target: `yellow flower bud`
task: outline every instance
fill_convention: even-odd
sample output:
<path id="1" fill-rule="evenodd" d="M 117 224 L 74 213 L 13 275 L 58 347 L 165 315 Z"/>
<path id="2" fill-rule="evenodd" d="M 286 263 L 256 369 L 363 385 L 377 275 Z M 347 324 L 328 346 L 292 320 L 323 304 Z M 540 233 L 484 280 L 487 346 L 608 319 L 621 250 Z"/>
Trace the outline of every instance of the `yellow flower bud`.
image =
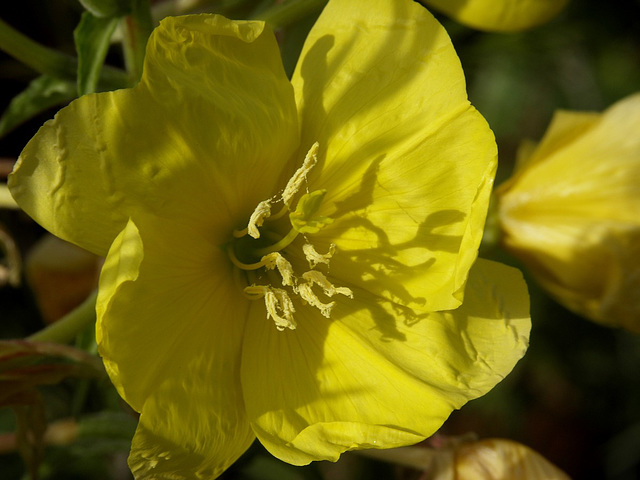
<path id="1" fill-rule="evenodd" d="M 464 445 L 456 450 L 454 465 L 456 480 L 494 480 L 498 479 L 521 480 L 570 480 L 567 475 L 536 452 L 522 444 L 504 439 L 488 439 Z"/>
<path id="2" fill-rule="evenodd" d="M 558 111 L 539 145 L 525 144 L 521 149 L 515 174 L 496 191 L 498 214 L 501 225 L 504 246 L 522 261 L 545 289 L 566 307 L 592 320 L 640 332 L 640 153 L 640 93 L 619 102 L 601 114 Z"/>
<path id="3" fill-rule="evenodd" d="M 421 0 L 425 5 L 449 16 L 458 22 L 475 29 L 496 32 L 512 32 L 526 30 L 545 23 L 556 17 L 568 5 L 568 0 Z"/>

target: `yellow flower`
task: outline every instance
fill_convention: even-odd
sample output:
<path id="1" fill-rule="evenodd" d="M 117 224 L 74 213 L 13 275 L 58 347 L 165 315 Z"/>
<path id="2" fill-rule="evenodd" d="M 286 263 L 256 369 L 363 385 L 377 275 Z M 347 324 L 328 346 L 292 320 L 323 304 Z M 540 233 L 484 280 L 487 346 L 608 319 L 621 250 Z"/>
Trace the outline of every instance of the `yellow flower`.
<path id="1" fill-rule="evenodd" d="M 555 17 L 566 7 L 568 0 L 420 0 L 426 5 L 449 16 L 464 25 L 481 30 L 497 32 L 511 32 L 524 30 L 538 26 L 549 21 Z"/>
<path id="2" fill-rule="evenodd" d="M 541 284 L 559 301 L 570 309 L 595 321 L 624 327 L 640 333 L 640 135 L 640 93 L 618 102 L 601 114 L 560 111 L 556 113 L 548 130 L 539 145 L 525 144 L 520 153 L 518 167 L 513 177 L 497 189 L 498 213 L 506 247 L 524 262 Z"/>
<path id="3" fill-rule="evenodd" d="M 261 22 L 242 22 L 209 15 L 167 18 L 150 38 L 143 78 L 136 88 L 81 97 L 48 121 L 26 147 L 9 182 L 14 196 L 28 213 L 57 235 L 107 257 L 99 283 L 97 339 L 107 369 L 120 394 L 141 415 L 129 462 L 137 478 L 211 478 L 226 468 L 256 439 L 281 460 L 299 465 L 322 459 L 336 460 L 343 451 L 360 448 L 386 448 L 415 443 L 432 434 L 455 408 L 487 392 L 511 370 L 527 348 L 529 325 L 527 290 L 518 271 L 476 258 L 495 169 L 495 142 L 484 120 L 468 102 L 460 63 L 444 30 L 422 7 L 411 1 L 374 1 L 331 0 L 309 35 L 291 82 L 286 78 L 274 36 Z"/>
<path id="4" fill-rule="evenodd" d="M 569 480 L 569 476 L 532 449 L 513 441 L 504 439 L 487 439 L 476 442 L 465 444 L 455 450 L 454 468 L 455 473 L 453 478 L 459 480 Z M 447 478 L 444 474 L 443 478 Z"/>

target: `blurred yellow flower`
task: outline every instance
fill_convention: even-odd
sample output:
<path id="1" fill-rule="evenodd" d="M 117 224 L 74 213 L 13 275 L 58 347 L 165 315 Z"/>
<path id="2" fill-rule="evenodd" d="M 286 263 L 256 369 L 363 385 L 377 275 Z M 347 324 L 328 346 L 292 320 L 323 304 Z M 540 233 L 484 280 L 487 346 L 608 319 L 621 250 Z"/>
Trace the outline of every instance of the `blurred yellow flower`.
<path id="1" fill-rule="evenodd" d="M 526 349 L 530 324 L 526 286 L 516 269 L 476 259 L 495 170 L 496 146 L 486 122 L 468 102 L 461 66 L 445 31 L 424 8 L 409 0 L 375 1 L 331 0 L 310 33 L 291 82 L 286 77 L 273 33 L 260 22 L 239 22 L 212 15 L 166 18 L 150 37 L 143 78 L 136 88 L 81 97 L 48 121 L 26 147 L 10 180 L 11 192 L 25 210 L 53 233 L 107 258 L 99 281 L 97 339 L 107 370 L 122 397 L 141 414 L 129 461 L 136 478 L 213 478 L 235 461 L 256 438 L 279 459 L 299 465 L 322 459 L 336 460 L 343 451 L 361 448 L 388 448 L 415 443 L 434 433 L 453 410 L 488 391 L 510 371 Z"/>
<path id="2" fill-rule="evenodd" d="M 520 152 L 517 168 L 513 177 L 496 190 L 499 218 L 505 247 L 522 260 L 539 282 L 560 302 L 570 309 L 597 322 L 624 327 L 635 332 L 640 331 L 640 95 L 636 94 L 617 103 L 601 114 L 558 111 L 539 145 L 524 144 Z"/>
<path id="3" fill-rule="evenodd" d="M 567 6 L 569 0 L 420 0 L 427 6 L 445 14 L 462 24 L 480 30 L 498 32 L 514 32 L 533 28 L 549 21 L 555 17 Z"/>
<path id="4" fill-rule="evenodd" d="M 535 451 L 519 443 L 504 439 L 487 439 L 476 442 L 465 444 L 456 449 L 453 467 L 455 473 L 453 477 L 447 477 L 443 474 L 442 478 L 454 478 L 458 480 L 569 480 L 570 477 Z M 439 480 L 441 477 L 437 476 L 434 479 Z"/>

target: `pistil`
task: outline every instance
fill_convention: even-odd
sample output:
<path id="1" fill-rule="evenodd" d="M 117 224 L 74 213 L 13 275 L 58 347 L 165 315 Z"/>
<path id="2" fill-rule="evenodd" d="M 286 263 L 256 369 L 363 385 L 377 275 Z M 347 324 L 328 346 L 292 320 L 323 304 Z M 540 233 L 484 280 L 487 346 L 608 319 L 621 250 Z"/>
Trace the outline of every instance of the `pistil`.
<path id="1" fill-rule="evenodd" d="M 297 325 L 293 317 L 295 309 L 290 293 L 298 297 L 303 304 L 318 309 L 323 316 L 329 318 L 336 301 L 324 303 L 313 290 L 319 288 L 324 295 L 329 298 L 339 294 L 353 299 L 353 293 L 348 287 L 335 287 L 322 272 L 314 270 L 318 264 L 328 265 L 337 247 L 332 243 L 327 254 L 319 254 L 307 239 L 307 235 L 313 235 L 334 221 L 330 218 L 319 214 L 326 190 L 318 190 L 306 193 L 299 198 L 295 209 L 291 209 L 293 200 L 307 180 L 308 175 L 317 162 L 318 143 L 311 147 L 302 165 L 293 175 L 287 184 L 282 195 L 260 202 L 250 217 L 247 227 L 233 232 L 234 241 L 228 246 L 228 254 L 231 261 L 237 268 L 244 272 L 249 283 L 243 290 L 246 297 L 252 300 L 264 298 L 267 317 L 273 320 L 278 330 L 295 329 Z M 283 254 L 286 248 L 290 248 L 301 233 L 306 241 L 301 247 L 311 269 L 301 275 L 296 275 L 293 267 Z M 291 228 L 286 235 L 280 236 L 270 227 L 277 220 L 288 214 Z M 271 215 L 272 205 L 283 202 L 283 206 L 275 215 Z M 264 274 L 255 273 L 262 268 L 266 270 Z"/>

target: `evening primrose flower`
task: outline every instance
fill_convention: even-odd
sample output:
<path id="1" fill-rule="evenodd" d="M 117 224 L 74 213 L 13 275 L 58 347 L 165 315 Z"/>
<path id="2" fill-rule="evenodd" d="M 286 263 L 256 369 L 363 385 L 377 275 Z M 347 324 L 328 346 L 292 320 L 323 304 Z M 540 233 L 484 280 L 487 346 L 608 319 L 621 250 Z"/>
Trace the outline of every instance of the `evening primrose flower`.
<path id="1" fill-rule="evenodd" d="M 261 22 L 231 21 L 213 14 L 165 19 L 150 37 L 142 80 L 134 89 L 88 95 L 73 102 L 43 126 L 26 147 L 9 182 L 14 196 L 26 211 L 56 235 L 106 257 L 99 285 L 97 339 L 108 373 L 120 394 L 141 415 L 128 462 L 137 478 L 212 478 L 233 463 L 256 438 L 274 455 L 297 466 L 321 459 L 336 460 L 343 451 L 361 448 L 388 448 L 415 443 L 432 434 L 455 408 L 487 392 L 509 372 L 526 349 L 529 325 L 527 290 L 518 271 L 488 261 L 475 262 L 495 170 L 496 146 L 487 124 L 467 100 L 462 68 L 446 33 L 427 11 L 413 1 L 375 1 L 331 0 L 311 30 L 291 82 L 286 78 L 273 33 Z"/>
<path id="2" fill-rule="evenodd" d="M 456 473 L 452 477 L 458 480 L 570 480 L 569 476 L 538 453 L 526 446 L 510 440 L 496 438 L 465 444 L 456 449 L 454 461 L 452 470 Z M 442 477 L 436 475 L 436 479 L 453 478 L 444 471 Z"/>
<path id="3" fill-rule="evenodd" d="M 476 29 L 495 32 L 512 32 L 530 29 L 545 23 L 557 16 L 567 6 L 568 0 L 420 0 L 427 6 L 443 13 L 463 24 Z"/>
<path id="4" fill-rule="evenodd" d="M 505 247 L 522 260 L 542 286 L 568 308 L 597 322 L 623 327 L 640 333 L 640 135 L 640 94 L 635 94 L 617 103 L 601 114 L 560 111 L 556 113 L 546 134 L 538 145 L 523 144 L 516 173 L 496 191 L 498 213 Z"/>

